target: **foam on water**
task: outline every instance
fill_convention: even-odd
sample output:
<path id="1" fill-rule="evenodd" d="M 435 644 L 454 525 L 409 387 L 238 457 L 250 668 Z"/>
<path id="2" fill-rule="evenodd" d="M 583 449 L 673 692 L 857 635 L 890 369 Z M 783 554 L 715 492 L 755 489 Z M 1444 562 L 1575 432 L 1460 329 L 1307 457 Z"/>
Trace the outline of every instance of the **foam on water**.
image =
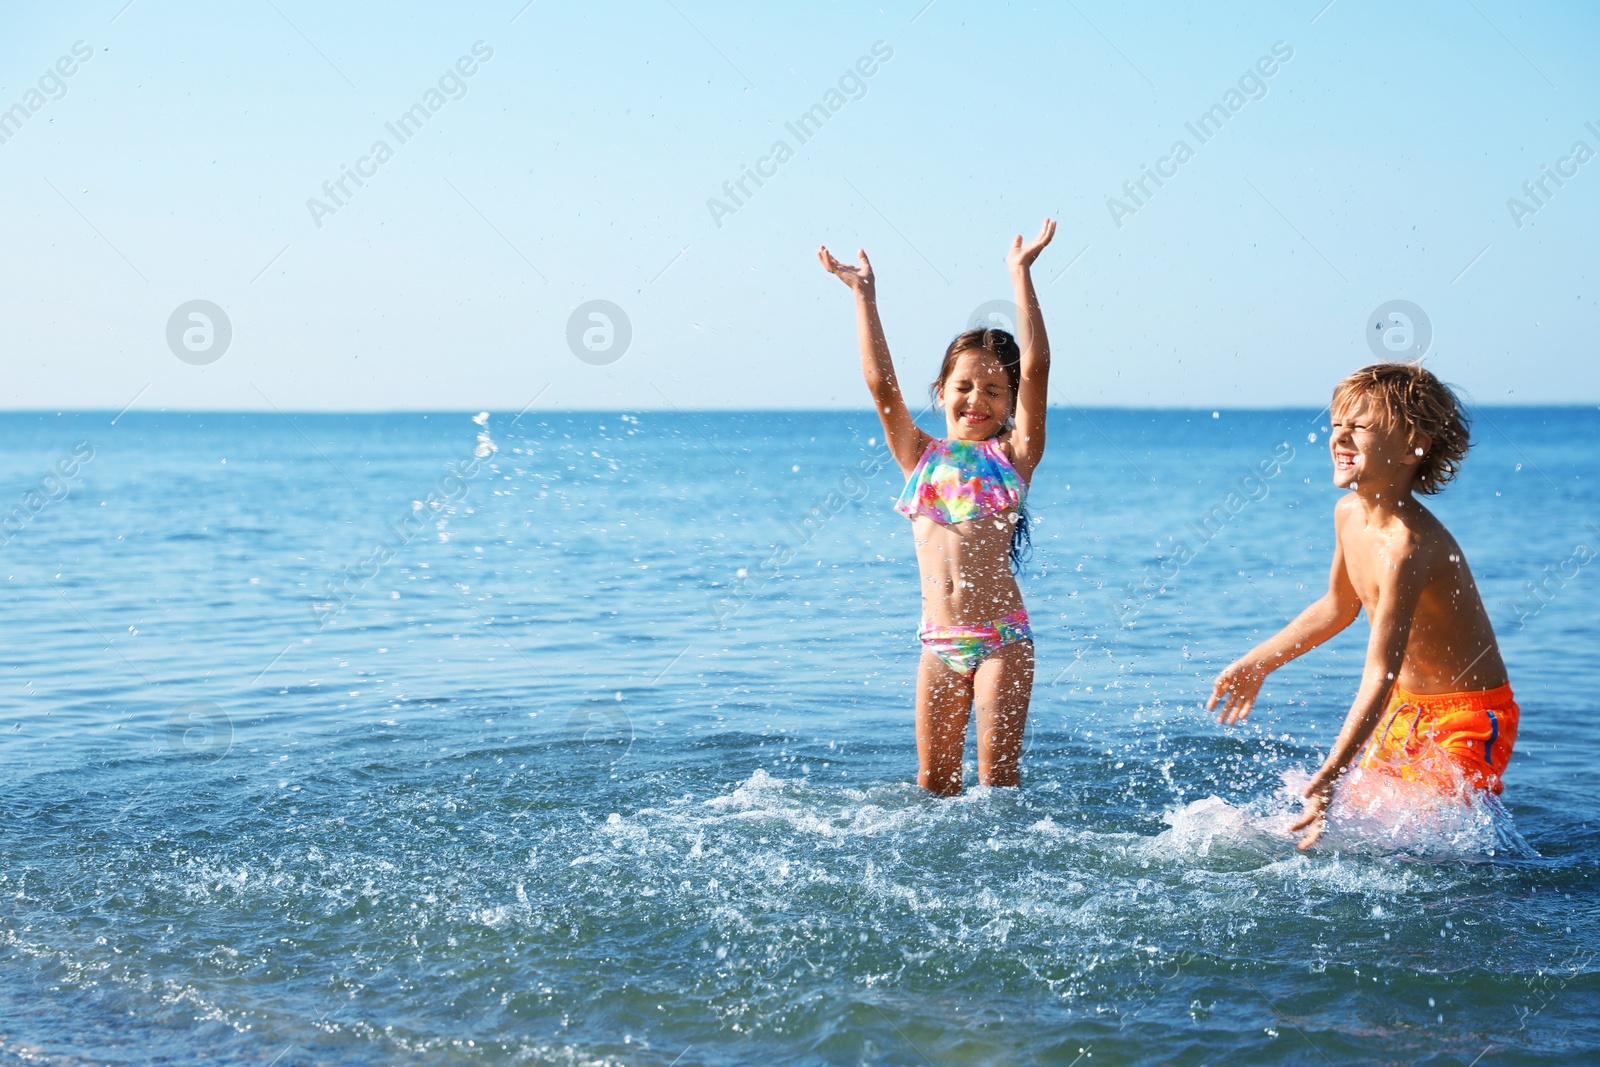
<path id="1" fill-rule="evenodd" d="M 1442 861 L 1483 862 L 1494 858 L 1535 859 L 1539 856 L 1516 829 L 1512 815 L 1494 794 L 1467 788 L 1463 782 L 1448 790 L 1369 769 L 1351 771 L 1329 810 L 1329 831 L 1324 837 L 1329 847 L 1376 855 L 1395 855 Z M 1310 777 L 1303 772 L 1285 772 L 1283 792 L 1296 799 Z"/>
<path id="2" fill-rule="evenodd" d="M 17 685 L 0 748 L 13 772 L 0 792 L 0 1050 L 57 1062 L 390 1063 L 975 1063 L 1456 1061 L 1568 1062 L 1600 1041 L 1594 897 L 1600 838 L 1578 748 L 1596 740 L 1586 682 L 1558 672 L 1582 657 L 1593 623 L 1577 581 L 1537 619 L 1556 654 L 1505 641 L 1529 695 L 1505 802 L 1443 805 L 1393 789 L 1341 800 L 1323 845 L 1303 854 L 1288 831 L 1303 783 L 1348 705 L 1364 648 L 1354 637 L 1275 675 L 1248 729 L 1224 731 L 1193 708 L 1215 670 L 1272 622 L 1262 597 L 1287 605 L 1327 573 L 1322 491 L 1284 479 L 1123 627 L 1104 600 L 1179 515 L 1200 514 L 1285 417 L 1264 412 L 1190 426 L 1172 414 L 1051 423 L 1066 467 L 1043 466 L 1030 491 L 1041 516 L 1035 572 L 1024 576 L 1041 659 L 1021 788 L 935 799 L 914 788 L 915 569 L 889 474 L 866 506 L 847 501 L 776 575 L 741 585 L 877 432 L 870 415 L 570 418 L 253 422 L 232 431 L 133 412 L 87 470 L 88 484 L 7 546 Z M 1472 486 L 1479 464 L 1441 505 L 1479 508 L 1473 562 L 1565 548 L 1538 540 L 1562 518 L 1512 483 Z M 472 452 L 481 470 L 320 628 L 306 602 Z M 193 697 L 216 702 L 230 743 L 190 750 L 170 727 L 174 707 Z M 1502 419 L 1550 476 L 1575 485 L 1590 439 L 1541 445 L 1528 425 Z M 1125 477 L 1101 430 L 1161 485 Z M 1491 601 L 1518 572 L 1478 567 Z M 301 429 L 355 478 L 354 489 L 307 447 Z M 148 486 L 193 485 L 179 500 Z"/>
<path id="3" fill-rule="evenodd" d="M 1148 841 L 1146 848 L 1149 855 L 1170 861 L 1205 860 L 1212 858 L 1214 849 L 1218 857 L 1229 855 L 1247 862 L 1281 852 L 1286 834 L 1278 819 L 1258 816 L 1243 808 L 1236 807 L 1214 795 L 1188 803 L 1184 808 L 1166 811 L 1161 819 L 1169 828 Z"/>
<path id="4" fill-rule="evenodd" d="M 1238 946 L 1281 935 L 1291 973 L 1305 969 L 1286 933 L 1305 914 L 1338 915 L 1350 933 L 1380 929 L 1414 940 L 1418 918 L 1480 879 L 1459 864 L 1400 864 L 1372 850 L 1298 854 L 1283 829 L 1287 811 L 1264 813 L 1209 797 L 1164 812 L 1159 834 L 1114 829 L 1054 791 L 973 790 L 951 802 L 932 799 L 904 782 L 849 786 L 757 767 L 720 789 L 694 774 L 588 779 L 597 792 L 578 806 L 528 809 L 528 787 L 492 782 L 510 751 L 490 747 L 460 758 L 451 774 L 426 780 L 415 763 L 382 776 L 369 800 L 353 805 L 336 775 L 308 794 L 248 787 L 229 803 L 225 781 L 201 781 L 193 791 L 157 785 L 129 818 L 162 836 L 107 841 L 42 882 L 34 874 L 15 892 L 21 917 L 5 947 L 71 989 L 96 990 L 96 1010 L 158 1004 L 157 1018 L 212 1023 L 236 1034 L 289 1033 L 314 1003 L 270 983 L 254 998 L 236 984 L 250 975 L 333 969 L 340 1008 L 320 1026 L 324 1050 L 376 1048 L 470 1061 L 440 1014 L 377 1026 L 405 998 L 443 978 L 499 1027 L 578 1027 L 578 1042 L 516 1039 L 509 1047 L 541 1063 L 651 1022 L 657 1002 L 703 1015 L 705 1026 L 678 1021 L 685 1043 L 721 1032 L 782 1044 L 790 1034 L 826 1043 L 836 1013 L 864 1003 L 909 1026 L 921 999 L 983 989 L 994 1012 L 1026 1018 L 1031 1035 L 1071 1031 L 1074 1019 L 1125 1018 L 1133 1008 L 1211 984 Z M 123 897 L 134 907 L 95 939 L 70 938 L 46 916 Z M 161 834 L 198 796 L 215 812 L 184 838 Z M 722 760 L 741 762 L 760 749 L 755 739 L 720 751 Z M 992 1048 L 1043 1048 L 999 1030 Z M 627 800 L 652 793 L 671 798 L 639 807 Z M 665 968 L 679 976 L 662 985 L 644 978 Z M 1312 962 L 1325 969 L 1339 958 L 1318 952 Z M 590 1059 L 639 1062 L 611 1051 Z M 506 986 L 530 991 L 504 1002 Z"/>
<path id="5" fill-rule="evenodd" d="M 1379 857 L 1393 856 L 1444 861 L 1483 862 L 1494 858 L 1537 859 L 1538 854 L 1517 831 L 1512 815 L 1494 794 L 1469 789 L 1445 794 L 1429 786 L 1388 775 L 1357 770 L 1346 781 L 1328 812 L 1328 826 L 1319 840 L 1320 849 Z M 1282 788 L 1249 806 L 1237 807 L 1214 795 L 1165 813 L 1162 820 L 1171 828 L 1151 840 L 1150 848 L 1162 856 L 1208 858 L 1213 850 L 1241 857 L 1275 854 L 1299 838 L 1290 828 L 1300 813 L 1300 798 L 1311 775 L 1301 767 L 1282 771 Z"/>

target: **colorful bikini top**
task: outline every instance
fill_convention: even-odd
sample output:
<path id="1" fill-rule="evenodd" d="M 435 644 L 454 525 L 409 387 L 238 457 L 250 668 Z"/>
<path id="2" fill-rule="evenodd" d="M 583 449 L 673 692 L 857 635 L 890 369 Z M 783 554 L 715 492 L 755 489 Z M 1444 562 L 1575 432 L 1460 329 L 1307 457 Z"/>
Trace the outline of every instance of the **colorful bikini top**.
<path id="1" fill-rule="evenodd" d="M 977 441 L 934 439 L 929 443 L 894 508 L 909 517 L 925 516 L 941 524 L 949 525 L 1003 512 L 1021 505 L 1027 489 L 996 438 Z"/>

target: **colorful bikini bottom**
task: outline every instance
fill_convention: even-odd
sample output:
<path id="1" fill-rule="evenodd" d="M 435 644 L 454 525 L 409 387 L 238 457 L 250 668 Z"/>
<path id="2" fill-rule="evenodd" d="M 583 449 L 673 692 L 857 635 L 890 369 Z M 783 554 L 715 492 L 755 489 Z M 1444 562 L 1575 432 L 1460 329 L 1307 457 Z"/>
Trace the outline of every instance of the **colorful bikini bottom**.
<path id="1" fill-rule="evenodd" d="M 1019 608 L 997 622 L 978 626 L 937 627 L 924 624 L 918 633 L 924 647 L 935 655 L 953 671 L 964 677 L 970 677 L 984 659 L 1010 644 L 1033 640 L 1026 608 Z"/>

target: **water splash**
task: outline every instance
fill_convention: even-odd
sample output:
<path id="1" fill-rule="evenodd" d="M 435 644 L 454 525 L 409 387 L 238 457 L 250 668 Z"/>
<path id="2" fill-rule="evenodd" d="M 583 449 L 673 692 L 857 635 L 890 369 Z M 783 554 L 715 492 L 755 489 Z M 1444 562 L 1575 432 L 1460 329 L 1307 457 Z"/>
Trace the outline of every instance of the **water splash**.
<path id="1" fill-rule="evenodd" d="M 1485 861 L 1498 858 L 1533 859 L 1539 856 L 1516 829 L 1512 817 L 1495 794 L 1470 788 L 1457 776 L 1444 790 L 1423 782 L 1409 781 L 1380 769 L 1352 770 L 1338 791 L 1329 812 L 1329 831 L 1322 838 L 1326 845 L 1372 854 L 1392 853 L 1435 860 Z M 1309 776 L 1285 774 L 1285 790 L 1297 800 Z"/>
<path id="2" fill-rule="evenodd" d="M 480 459 L 486 458 L 500 450 L 493 440 L 487 427 L 487 423 L 490 417 L 488 412 L 481 412 L 471 420 L 480 427 L 474 451 L 474 456 Z"/>

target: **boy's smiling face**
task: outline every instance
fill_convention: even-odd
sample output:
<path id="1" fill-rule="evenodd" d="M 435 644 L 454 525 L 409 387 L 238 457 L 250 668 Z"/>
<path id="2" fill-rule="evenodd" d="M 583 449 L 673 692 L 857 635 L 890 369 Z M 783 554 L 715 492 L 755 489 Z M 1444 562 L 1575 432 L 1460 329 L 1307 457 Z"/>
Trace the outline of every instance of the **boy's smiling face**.
<path id="1" fill-rule="evenodd" d="M 1375 492 L 1387 486 L 1410 490 L 1421 455 L 1417 446 L 1412 443 L 1406 430 L 1391 420 L 1378 401 L 1371 396 L 1358 394 L 1333 411 L 1329 444 L 1333 467 L 1333 480 L 1336 487 L 1359 489 L 1364 486 Z M 1422 441 L 1422 451 L 1426 450 L 1427 442 Z"/>
<path id="2" fill-rule="evenodd" d="M 985 349 L 968 349 L 957 355 L 947 377 L 938 390 L 937 398 L 946 416 L 948 437 L 963 440 L 981 440 L 996 436 L 1012 408 L 1012 390 L 1006 371 L 994 354 Z"/>

